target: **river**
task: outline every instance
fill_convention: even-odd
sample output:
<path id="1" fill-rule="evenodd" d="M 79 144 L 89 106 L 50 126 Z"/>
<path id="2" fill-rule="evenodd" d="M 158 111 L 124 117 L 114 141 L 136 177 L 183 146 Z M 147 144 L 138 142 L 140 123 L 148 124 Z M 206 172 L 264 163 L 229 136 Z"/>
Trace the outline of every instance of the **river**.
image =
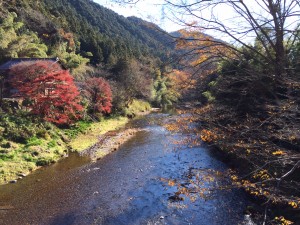
<path id="1" fill-rule="evenodd" d="M 252 224 L 246 222 L 243 212 L 250 203 L 244 193 L 239 190 L 215 190 L 211 196 L 193 198 L 183 195 L 178 199 L 174 198 L 179 187 L 184 187 L 189 180 L 193 180 L 200 171 L 218 171 L 222 172 L 228 169 L 226 165 L 214 157 L 208 149 L 201 147 L 192 147 L 182 146 L 178 150 L 171 140 L 178 140 L 183 138 L 188 134 L 180 133 L 172 134 L 160 125 L 165 121 L 173 117 L 169 114 L 155 113 L 132 121 L 128 126 L 142 128 L 134 137 L 121 146 L 119 150 L 112 153 L 97 162 L 90 162 L 89 159 L 80 157 L 75 154 L 51 166 L 43 168 L 26 177 L 15 184 L 4 185 L 0 187 L 0 224 L 10 225 L 19 224 L 42 224 L 65 225 L 74 224 L 78 225 L 87 224 L 131 225 L 138 224 L 179 224 L 215 225 Z M 209 182 L 202 185 L 209 187 Z"/>

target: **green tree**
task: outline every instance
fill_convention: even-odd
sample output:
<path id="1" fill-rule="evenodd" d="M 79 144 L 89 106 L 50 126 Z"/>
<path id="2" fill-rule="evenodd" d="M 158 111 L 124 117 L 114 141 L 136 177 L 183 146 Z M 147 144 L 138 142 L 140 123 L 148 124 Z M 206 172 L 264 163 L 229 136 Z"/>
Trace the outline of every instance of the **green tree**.
<path id="1" fill-rule="evenodd" d="M 155 104 L 158 106 L 163 107 L 171 106 L 172 104 L 178 100 L 179 94 L 179 93 L 175 91 L 172 87 L 174 85 L 169 77 L 167 76 L 162 75 L 160 70 L 157 70 L 156 73 L 156 77 L 153 85 L 152 96 L 153 99 Z"/>
<path id="2" fill-rule="evenodd" d="M 25 24 L 16 21 L 17 17 L 16 13 L 12 12 L 7 14 L 6 17 L 2 18 L 0 22 L 0 60 L 2 61 L 8 58 L 15 57 L 13 58 L 26 57 L 47 57 L 47 53 L 48 49 L 46 45 L 42 43 L 38 36 L 33 32 L 29 31 L 21 32 L 20 30 Z"/>

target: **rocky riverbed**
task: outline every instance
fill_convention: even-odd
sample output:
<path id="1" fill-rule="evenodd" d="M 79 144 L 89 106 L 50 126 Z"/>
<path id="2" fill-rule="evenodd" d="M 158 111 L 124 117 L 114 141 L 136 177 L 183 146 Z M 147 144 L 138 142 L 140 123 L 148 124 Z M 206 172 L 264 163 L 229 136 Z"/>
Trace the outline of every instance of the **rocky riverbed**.
<path id="1" fill-rule="evenodd" d="M 87 156 L 91 158 L 93 160 L 97 160 L 105 156 L 110 153 L 119 149 L 121 145 L 133 137 L 138 132 L 143 130 L 144 129 L 132 128 L 131 129 L 127 129 L 123 131 L 112 131 L 100 136 L 99 138 L 99 142 L 87 149 L 81 152 L 80 153 L 81 156 Z"/>

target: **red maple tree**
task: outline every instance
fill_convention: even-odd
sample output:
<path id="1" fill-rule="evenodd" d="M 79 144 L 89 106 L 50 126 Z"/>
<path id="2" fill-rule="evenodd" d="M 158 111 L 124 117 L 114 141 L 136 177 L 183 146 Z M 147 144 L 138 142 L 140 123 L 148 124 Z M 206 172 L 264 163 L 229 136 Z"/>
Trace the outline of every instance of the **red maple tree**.
<path id="1" fill-rule="evenodd" d="M 111 112 L 112 104 L 112 93 L 111 88 L 108 82 L 103 78 L 97 78 L 93 77 L 95 78 L 90 78 L 85 82 L 84 86 L 85 92 L 84 90 L 85 95 L 89 101 L 90 105 L 90 109 L 91 109 L 93 113 L 106 113 L 106 114 Z"/>
<path id="2" fill-rule="evenodd" d="M 17 91 L 15 95 L 24 99 L 26 99 L 30 102 L 29 106 L 31 110 L 31 113 L 41 116 L 44 120 L 58 124 L 68 124 L 79 118 L 80 118 L 83 108 L 80 104 L 80 99 L 79 92 L 73 81 L 73 78 L 67 70 L 63 70 L 60 65 L 51 61 L 37 61 L 35 62 L 23 62 L 16 65 L 11 68 L 10 73 L 12 77 L 11 84 Z"/>

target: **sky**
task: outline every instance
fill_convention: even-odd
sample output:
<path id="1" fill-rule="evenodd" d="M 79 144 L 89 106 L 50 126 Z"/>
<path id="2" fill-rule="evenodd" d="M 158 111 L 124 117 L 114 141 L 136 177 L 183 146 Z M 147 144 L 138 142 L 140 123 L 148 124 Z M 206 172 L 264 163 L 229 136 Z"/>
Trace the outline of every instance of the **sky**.
<path id="1" fill-rule="evenodd" d="M 94 0 L 94 2 L 98 3 L 103 6 L 113 10 L 117 13 L 126 17 L 131 16 L 135 16 L 156 24 L 168 32 L 177 31 L 181 29 L 186 28 L 181 24 L 180 26 L 179 22 L 181 18 L 177 18 L 178 14 L 176 16 L 171 13 L 176 11 L 167 7 L 165 7 L 161 4 L 165 1 L 161 0 L 141 0 L 134 4 L 120 4 L 114 3 L 109 0 Z M 231 9 L 225 9 L 223 6 L 216 9 L 216 14 L 224 21 L 228 19 L 232 13 L 230 13 Z M 208 30 L 204 32 L 215 37 L 219 39 L 227 40 L 228 38 L 214 32 L 216 31 L 210 32 L 212 31 Z M 208 18 L 212 15 L 208 9 L 203 12 L 202 10 L 201 14 Z M 184 16 L 186 22 L 191 22 L 195 20 L 195 18 L 190 19 L 186 16 Z M 180 16 L 183 17 L 183 15 Z"/>
<path id="2" fill-rule="evenodd" d="M 111 9 L 117 13 L 126 17 L 131 16 L 135 16 L 143 19 L 147 21 L 155 23 L 163 29 L 169 32 L 176 31 L 182 28 L 184 28 L 178 24 L 167 18 L 164 12 L 164 7 L 160 4 L 164 1 L 160 0 L 146 0 L 140 1 L 133 5 L 121 5 L 108 0 L 94 0 L 94 2 L 98 3 L 103 6 L 108 8 Z"/>
<path id="3" fill-rule="evenodd" d="M 206 7 L 199 11 L 199 4 L 193 4 L 191 11 L 187 13 L 180 7 L 178 7 L 162 6 L 163 0 L 141 0 L 134 4 L 125 4 L 121 5 L 108 0 L 94 0 L 94 2 L 111 9 L 121 15 L 126 17 L 131 16 L 135 16 L 156 24 L 168 32 L 176 31 L 185 28 L 177 23 L 182 19 L 186 22 L 193 22 L 196 18 L 199 27 L 206 27 L 201 31 L 212 36 L 217 39 L 220 39 L 233 44 L 239 44 L 239 40 L 249 43 L 253 42 L 256 36 L 256 34 L 252 31 L 248 32 L 253 28 L 250 22 L 238 14 L 233 8 L 226 3 L 220 4 L 216 6 Z M 243 1 L 256 19 L 261 24 L 270 19 L 270 16 L 267 10 L 261 0 L 249 0 Z M 231 34 L 235 35 L 235 40 L 228 34 L 216 31 L 219 29 L 214 29 L 215 24 L 210 22 L 205 22 L 205 20 L 214 20 L 216 19 L 226 26 L 226 30 L 229 30 Z M 297 17 L 288 17 L 286 22 L 292 24 L 289 29 L 293 28 L 296 23 L 297 25 L 299 19 L 298 14 L 299 6 L 297 6 L 292 9 Z M 194 2 L 194 0 L 184 0 L 189 3 Z M 206 18 L 200 20 L 198 18 Z M 220 25 L 221 31 L 223 28 Z M 177 2 L 175 0 L 170 2 Z M 293 2 L 292 0 L 286 2 Z M 176 18 L 176 16 L 180 17 L 182 18 Z"/>
<path id="4" fill-rule="evenodd" d="M 179 24 L 180 18 L 175 17 L 171 14 L 176 10 L 171 9 L 171 11 L 169 7 L 165 7 L 161 4 L 165 1 L 161 0 L 141 0 L 134 4 L 120 4 L 114 3 L 109 0 L 94 0 L 94 2 L 98 3 L 103 6 L 113 10 L 117 13 L 126 17 L 131 16 L 135 16 L 156 24 L 168 32 L 178 31 L 178 30 L 186 28 L 181 24 Z M 206 33 L 220 39 L 226 40 L 226 38 L 221 35 L 219 36 L 213 32 L 208 30 L 204 32 Z M 222 18 L 227 19 L 225 15 L 230 15 L 230 13 L 224 14 L 224 6 L 221 10 L 217 10 L 217 14 L 220 14 Z M 201 13 L 208 17 L 212 16 L 208 10 Z M 190 21 L 186 15 L 184 21 L 190 22 L 194 21 L 194 17 Z M 230 9 L 225 11 L 230 12 Z"/>

